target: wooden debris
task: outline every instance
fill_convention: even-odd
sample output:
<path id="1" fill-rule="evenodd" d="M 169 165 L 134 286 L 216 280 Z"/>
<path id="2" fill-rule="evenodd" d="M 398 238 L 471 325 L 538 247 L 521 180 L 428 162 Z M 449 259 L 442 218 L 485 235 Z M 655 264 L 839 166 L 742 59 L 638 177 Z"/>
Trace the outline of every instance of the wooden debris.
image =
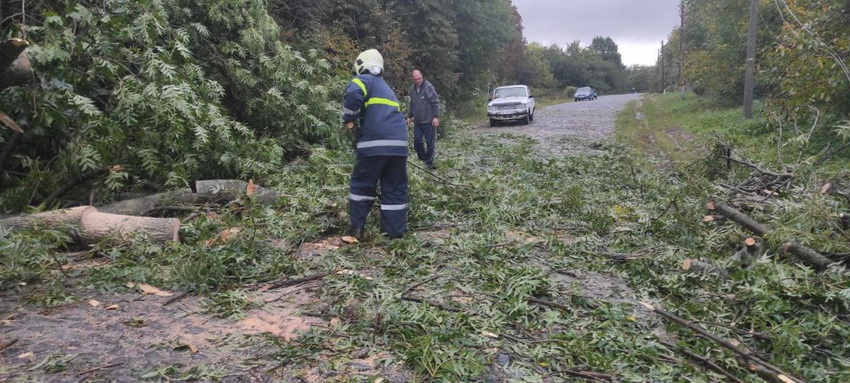
<path id="1" fill-rule="evenodd" d="M 0 229 L 11 231 L 30 229 L 41 225 L 62 230 L 69 232 L 76 241 L 83 244 L 93 244 L 112 238 L 127 238 L 128 236 L 140 234 L 147 236 L 150 241 L 156 243 L 163 243 L 171 241 L 179 241 L 179 231 L 180 223 L 178 219 L 141 217 L 101 213 L 95 207 L 85 206 L 7 218 L 0 221 Z"/>
<path id="2" fill-rule="evenodd" d="M 25 84 L 35 77 L 25 50 L 29 45 L 28 41 L 17 38 L 13 38 L 0 43 L 0 90 L 9 87 Z"/>
<path id="3" fill-rule="evenodd" d="M 699 325 L 667 312 L 650 304 L 645 302 L 640 302 L 644 307 L 670 320 L 686 327 L 692 330 L 702 336 L 713 341 L 726 348 L 736 353 L 745 359 L 764 368 L 764 370 L 772 376 L 780 379 L 779 377 L 790 379 L 790 382 L 799 383 L 803 383 L 803 379 L 794 378 L 777 367 L 770 364 L 763 360 L 753 353 L 714 334 L 708 331 Z"/>
<path id="4" fill-rule="evenodd" d="M 672 343 L 662 340 L 659 342 L 671 349 L 676 349 L 680 352 L 684 354 L 690 359 L 700 363 L 712 370 L 721 374 L 727 377 L 731 381 L 737 383 L 744 383 L 744 381 L 738 378 L 733 374 L 716 364 L 707 358 L 691 352 L 687 350 L 682 347 L 678 347 Z"/>
<path id="5" fill-rule="evenodd" d="M 705 273 L 715 275 L 723 279 L 729 279 L 729 274 L 727 270 L 723 268 L 704 262 L 692 259 L 685 259 L 680 267 L 685 271 L 696 273 Z"/>
<path id="6" fill-rule="evenodd" d="M 714 210 L 725 216 L 758 235 L 764 237 L 768 235 L 770 231 L 768 227 L 761 224 L 739 211 L 715 200 L 709 200 L 715 206 Z M 812 265 L 819 270 L 826 270 L 833 262 L 826 257 L 811 249 L 795 243 L 792 241 L 787 243 L 783 248 L 786 252 L 794 255 Z"/>

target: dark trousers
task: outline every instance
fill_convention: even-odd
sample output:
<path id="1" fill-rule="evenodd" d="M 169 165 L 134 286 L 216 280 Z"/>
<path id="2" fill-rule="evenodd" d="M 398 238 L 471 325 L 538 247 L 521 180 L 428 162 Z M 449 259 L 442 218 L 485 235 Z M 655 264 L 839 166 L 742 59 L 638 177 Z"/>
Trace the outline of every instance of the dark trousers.
<path id="1" fill-rule="evenodd" d="M 407 231 L 408 194 L 407 157 L 397 156 L 362 156 L 358 155 L 356 161 L 354 170 L 351 176 L 350 187 L 349 205 L 350 223 L 352 227 L 359 230 L 365 227 L 367 217 L 377 197 L 377 186 L 380 181 L 381 197 L 381 232 L 391 237 L 400 237 Z"/>
<path id="2" fill-rule="evenodd" d="M 436 130 L 431 123 L 424 124 L 416 123 L 414 127 L 414 148 L 419 159 L 429 166 L 433 165 L 435 155 L 436 137 Z"/>

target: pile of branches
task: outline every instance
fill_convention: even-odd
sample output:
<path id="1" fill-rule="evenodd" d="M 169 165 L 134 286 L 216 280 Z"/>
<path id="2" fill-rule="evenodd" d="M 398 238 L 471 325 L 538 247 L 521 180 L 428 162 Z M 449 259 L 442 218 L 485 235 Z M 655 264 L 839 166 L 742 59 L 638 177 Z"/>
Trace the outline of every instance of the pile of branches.
<path id="1" fill-rule="evenodd" d="M 754 163 L 745 157 L 735 152 L 730 145 L 721 140 L 718 140 L 716 151 L 719 159 L 725 160 L 727 170 L 731 169 L 732 163 L 740 164 L 748 167 L 752 169 L 749 177 L 736 185 L 720 183 L 719 185 L 729 191 L 730 200 L 753 202 L 758 203 L 762 203 L 773 196 L 777 196 L 782 190 L 786 190 L 790 188 L 795 179 L 795 174 L 785 167 L 780 171 L 775 171 L 767 170 Z"/>

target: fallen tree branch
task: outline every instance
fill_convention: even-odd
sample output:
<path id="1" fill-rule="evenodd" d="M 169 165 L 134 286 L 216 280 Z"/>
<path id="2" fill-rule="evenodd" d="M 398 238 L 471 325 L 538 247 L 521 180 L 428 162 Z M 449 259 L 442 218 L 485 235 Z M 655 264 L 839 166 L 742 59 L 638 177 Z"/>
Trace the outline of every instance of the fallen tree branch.
<path id="1" fill-rule="evenodd" d="M 433 302 L 429 300 L 416 297 L 408 296 L 402 296 L 401 299 L 404 300 L 419 303 L 424 303 L 436 308 L 447 311 L 452 312 L 459 313 L 463 313 L 464 310 L 448 306 L 442 304 L 437 302 Z"/>
<path id="2" fill-rule="evenodd" d="M 659 341 L 666 346 L 671 349 L 676 349 L 685 355 L 692 360 L 694 360 L 704 365 L 710 369 L 723 375 L 730 379 L 730 381 L 737 383 L 744 383 L 744 381 L 738 378 L 734 375 L 728 371 L 713 362 L 707 358 L 691 352 L 683 347 L 678 347 L 673 344 L 663 340 Z"/>
<path id="3" fill-rule="evenodd" d="M 761 359 L 749 351 L 737 346 L 722 338 L 706 330 L 699 325 L 667 312 L 648 303 L 639 302 L 648 309 L 672 321 L 684 326 L 734 352 L 746 359 L 765 368 L 767 372 L 771 373 L 778 379 L 786 378 L 792 382 L 804 383 L 803 379 L 798 379 Z"/>
<path id="4" fill-rule="evenodd" d="M 770 231 L 768 227 L 757 222 L 743 213 L 720 202 L 718 202 L 712 198 L 707 205 L 710 210 L 718 212 L 758 235 L 764 237 L 768 235 Z M 788 241 L 783 247 L 784 250 L 813 265 L 819 270 L 825 270 L 833 263 L 830 259 L 811 249 L 798 244 L 792 241 Z"/>
<path id="5" fill-rule="evenodd" d="M 120 363 L 113 363 L 108 365 L 96 367 L 82 372 L 76 375 L 80 376 L 99 371 L 105 369 L 122 365 L 125 364 L 122 362 L 118 362 Z"/>
<path id="6" fill-rule="evenodd" d="M 563 372 L 569 375 L 581 378 L 588 380 L 597 381 L 603 381 L 612 382 L 619 381 L 617 377 L 614 375 L 589 371 L 563 370 Z"/>
<path id="7" fill-rule="evenodd" d="M 109 172 L 110 168 L 103 168 L 89 171 L 76 176 L 69 182 L 58 189 L 39 204 L 42 206 L 51 206 L 55 200 L 63 196 L 68 192 L 83 183 L 99 177 Z"/>
<path id="8" fill-rule="evenodd" d="M 19 342 L 19 339 L 13 339 L 6 344 L 0 345 L 0 351 L 1 351 Z"/>
<path id="9" fill-rule="evenodd" d="M 264 288 L 264 290 L 271 290 L 295 285 L 315 280 L 322 279 L 329 275 L 328 273 L 317 273 L 311 275 L 300 278 L 292 279 L 286 279 L 277 281 L 267 285 L 263 284 L 257 284 L 245 287 L 249 291 L 255 291 Z"/>
<path id="10" fill-rule="evenodd" d="M 174 303 L 187 297 L 195 291 L 193 289 L 189 289 L 169 299 L 161 305 L 166 306 L 168 306 Z"/>

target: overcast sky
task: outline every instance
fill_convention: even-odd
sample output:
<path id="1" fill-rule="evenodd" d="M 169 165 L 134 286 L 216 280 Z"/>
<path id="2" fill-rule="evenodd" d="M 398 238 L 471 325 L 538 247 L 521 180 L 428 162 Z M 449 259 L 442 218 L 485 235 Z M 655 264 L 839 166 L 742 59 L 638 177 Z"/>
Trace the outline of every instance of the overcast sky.
<path id="1" fill-rule="evenodd" d="M 539 42 L 546 46 L 556 44 L 564 47 L 575 39 L 581 40 L 581 46 L 588 46 L 596 36 L 611 37 L 617 45 L 625 65 L 654 65 L 657 57 L 660 44 L 679 23 L 679 8 L 680 0 L 512 0 L 522 17 L 524 29 L 524 35 L 529 42 Z"/>

